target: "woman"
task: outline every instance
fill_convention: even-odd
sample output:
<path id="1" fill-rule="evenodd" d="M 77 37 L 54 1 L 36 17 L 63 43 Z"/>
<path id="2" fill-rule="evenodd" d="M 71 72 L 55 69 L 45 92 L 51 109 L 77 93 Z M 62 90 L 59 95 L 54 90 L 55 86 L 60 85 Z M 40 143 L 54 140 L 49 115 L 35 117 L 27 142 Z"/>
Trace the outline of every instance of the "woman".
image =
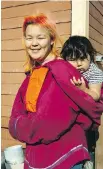
<path id="1" fill-rule="evenodd" d="M 100 124 L 100 118 L 103 107 L 99 102 L 98 106 L 93 99 L 82 91 L 81 91 L 73 85 L 70 82 L 71 77 L 75 74 L 76 79 L 81 77 L 80 73 L 73 68 L 73 66 L 64 61 L 59 58 L 55 49 L 57 39 L 57 35 L 56 31 L 55 26 L 44 14 L 39 14 L 39 15 L 27 17 L 25 20 L 23 25 L 24 41 L 29 60 L 28 59 L 27 66 L 27 70 L 29 70 L 30 74 L 28 74 L 26 78 L 19 89 L 19 90 L 15 99 L 9 124 L 9 130 L 12 136 L 22 142 L 26 142 L 26 151 L 25 158 L 24 169 L 29 169 L 31 168 L 38 169 L 42 168 L 49 169 L 53 168 L 58 169 L 70 169 L 74 166 L 75 167 L 82 167 L 84 161 L 90 159 L 89 153 L 88 153 L 86 140 L 84 131 L 91 127 L 93 128 Z M 81 109 L 83 114 L 79 116 Z M 75 120 L 82 121 L 83 122 L 79 123 Z"/>

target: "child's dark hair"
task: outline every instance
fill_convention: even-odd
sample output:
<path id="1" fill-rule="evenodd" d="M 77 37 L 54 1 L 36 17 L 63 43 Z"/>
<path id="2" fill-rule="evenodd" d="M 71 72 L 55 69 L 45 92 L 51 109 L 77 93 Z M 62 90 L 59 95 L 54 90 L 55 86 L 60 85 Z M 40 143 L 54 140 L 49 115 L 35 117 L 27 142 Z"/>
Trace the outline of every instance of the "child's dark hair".
<path id="1" fill-rule="evenodd" d="M 86 37 L 82 36 L 72 36 L 64 43 L 61 53 L 61 57 L 65 60 L 75 60 L 80 59 L 82 60 L 88 57 L 88 55 L 89 55 L 92 62 L 94 62 L 94 56 L 96 55 L 96 51 L 93 47 L 90 41 Z"/>

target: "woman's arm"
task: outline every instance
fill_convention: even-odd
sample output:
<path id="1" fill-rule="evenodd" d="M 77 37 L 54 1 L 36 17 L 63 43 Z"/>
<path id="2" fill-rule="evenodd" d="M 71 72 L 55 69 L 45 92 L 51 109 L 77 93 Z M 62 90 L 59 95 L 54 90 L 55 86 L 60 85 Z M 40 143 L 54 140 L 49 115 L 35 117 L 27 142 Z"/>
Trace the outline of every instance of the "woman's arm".
<path id="1" fill-rule="evenodd" d="M 89 86 L 89 89 L 86 89 L 85 92 L 92 96 L 95 101 L 98 101 L 100 99 L 101 93 L 102 83 L 97 83 L 99 84 L 91 84 L 87 85 Z"/>
<path id="2" fill-rule="evenodd" d="M 37 125 L 35 121 L 36 121 L 36 113 L 33 113 L 27 112 L 25 104 L 25 95 L 27 88 L 28 83 L 29 81 L 29 77 L 26 77 L 26 78 L 23 82 L 18 91 L 13 105 L 11 114 L 9 122 L 9 131 L 13 138 L 14 138 L 22 142 L 30 143 L 31 142 L 31 138 L 32 132 L 35 132 L 36 126 Z M 37 139 L 36 137 L 34 142 L 35 142 L 39 141 L 38 137 Z"/>
<path id="3" fill-rule="evenodd" d="M 63 133 L 72 126 L 76 119 L 79 112 L 79 108 L 72 101 L 66 97 L 62 91 L 58 86 L 53 77 L 51 72 L 49 72 L 47 77 L 44 82 L 37 102 L 37 107 L 36 105 L 37 111 L 35 112 L 27 112 L 25 106 L 23 96 L 25 96 L 25 93 L 27 85 L 27 79 L 20 88 L 16 97 L 13 107 L 12 112 L 9 123 L 9 130 L 11 134 L 14 138 L 26 143 L 30 144 L 34 144 L 41 143 L 47 144 L 60 138 Z M 65 111 L 65 116 L 64 114 Z"/>

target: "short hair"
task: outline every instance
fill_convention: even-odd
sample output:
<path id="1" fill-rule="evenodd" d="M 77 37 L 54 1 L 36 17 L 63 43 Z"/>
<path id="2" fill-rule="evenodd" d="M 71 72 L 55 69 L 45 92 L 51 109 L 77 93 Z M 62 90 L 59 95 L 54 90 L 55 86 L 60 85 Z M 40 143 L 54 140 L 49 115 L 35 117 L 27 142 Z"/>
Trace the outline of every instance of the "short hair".
<path id="1" fill-rule="evenodd" d="M 96 51 L 93 47 L 91 43 L 88 38 L 87 38 L 84 36 L 76 36 L 78 35 L 69 37 L 69 39 L 65 42 L 61 51 L 61 57 L 65 60 L 75 60 L 80 59 L 82 60 L 88 57 L 88 55 L 89 55 L 92 62 L 94 62 L 94 56 L 96 55 Z"/>
<path id="2" fill-rule="evenodd" d="M 48 31 L 50 34 L 51 39 L 55 40 L 57 35 L 56 31 L 56 27 L 55 23 L 52 23 L 54 22 L 50 20 L 47 16 L 42 13 L 32 16 L 29 16 L 25 17 L 25 19 L 23 25 L 23 33 L 25 37 L 25 35 L 26 29 L 28 25 L 34 24 L 39 25 L 43 27 L 48 30 Z"/>

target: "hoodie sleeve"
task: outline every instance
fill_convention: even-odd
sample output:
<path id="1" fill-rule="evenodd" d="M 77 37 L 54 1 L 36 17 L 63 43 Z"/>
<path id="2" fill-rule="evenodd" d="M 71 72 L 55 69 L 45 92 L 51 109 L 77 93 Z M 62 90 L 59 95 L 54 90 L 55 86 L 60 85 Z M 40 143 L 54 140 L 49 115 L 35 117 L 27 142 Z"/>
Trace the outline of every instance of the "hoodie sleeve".
<path id="1" fill-rule="evenodd" d="M 9 131 L 13 138 L 18 140 L 22 142 L 31 143 L 32 133 L 35 132 L 37 123 L 35 122 L 36 120 L 36 113 L 32 113 L 27 111 L 26 109 L 25 102 L 25 95 L 27 88 L 29 80 L 29 76 L 27 76 L 21 85 L 16 95 L 12 109 L 12 110 L 9 122 Z M 34 142 L 38 142 L 39 139 L 37 138 L 35 138 Z"/>
<path id="2" fill-rule="evenodd" d="M 42 102 L 38 107 L 36 112 L 31 112 L 27 110 L 26 105 L 26 97 L 25 99 L 27 89 L 29 82 L 30 79 L 29 76 L 27 76 L 20 87 L 15 98 L 9 122 L 9 131 L 13 138 L 14 138 L 22 142 L 29 143 L 27 144 L 32 144 L 41 143 L 41 142 L 45 137 L 46 136 L 45 133 L 47 125 L 45 127 L 45 117 L 46 116 L 40 115 L 45 113 L 45 109 L 44 108 L 47 103 Z M 33 87 L 32 91 L 34 94 L 35 89 Z M 42 104 L 44 103 L 44 105 Z"/>
<path id="3" fill-rule="evenodd" d="M 24 102 L 24 97 L 27 85 L 28 85 L 28 76 L 27 76 L 21 85 L 16 95 L 13 105 L 11 114 L 9 122 L 9 131 L 13 138 L 18 139 L 20 141 L 24 141 L 21 136 L 20 139 L 18 136 L 17 138 L 17 133 L 19 132 L 21 133 L 24 132 L 26 132 L 28 127 L 26 126 L 25 125 L 25 130 L 23 131 L 19 129 L 19 131 L 16 130 L 18 123 L 18 122 L 20 119 L 24 119 L 24 120 L 21 120 L 21 124 L 24 125 L 22 124 L 26 125 L 24 124 L 28 125 L 26 122 L 25 124 L 25 119 L 27 119 L 27 117 L 29 122 L 28 113 L 26 110 Z"/>

